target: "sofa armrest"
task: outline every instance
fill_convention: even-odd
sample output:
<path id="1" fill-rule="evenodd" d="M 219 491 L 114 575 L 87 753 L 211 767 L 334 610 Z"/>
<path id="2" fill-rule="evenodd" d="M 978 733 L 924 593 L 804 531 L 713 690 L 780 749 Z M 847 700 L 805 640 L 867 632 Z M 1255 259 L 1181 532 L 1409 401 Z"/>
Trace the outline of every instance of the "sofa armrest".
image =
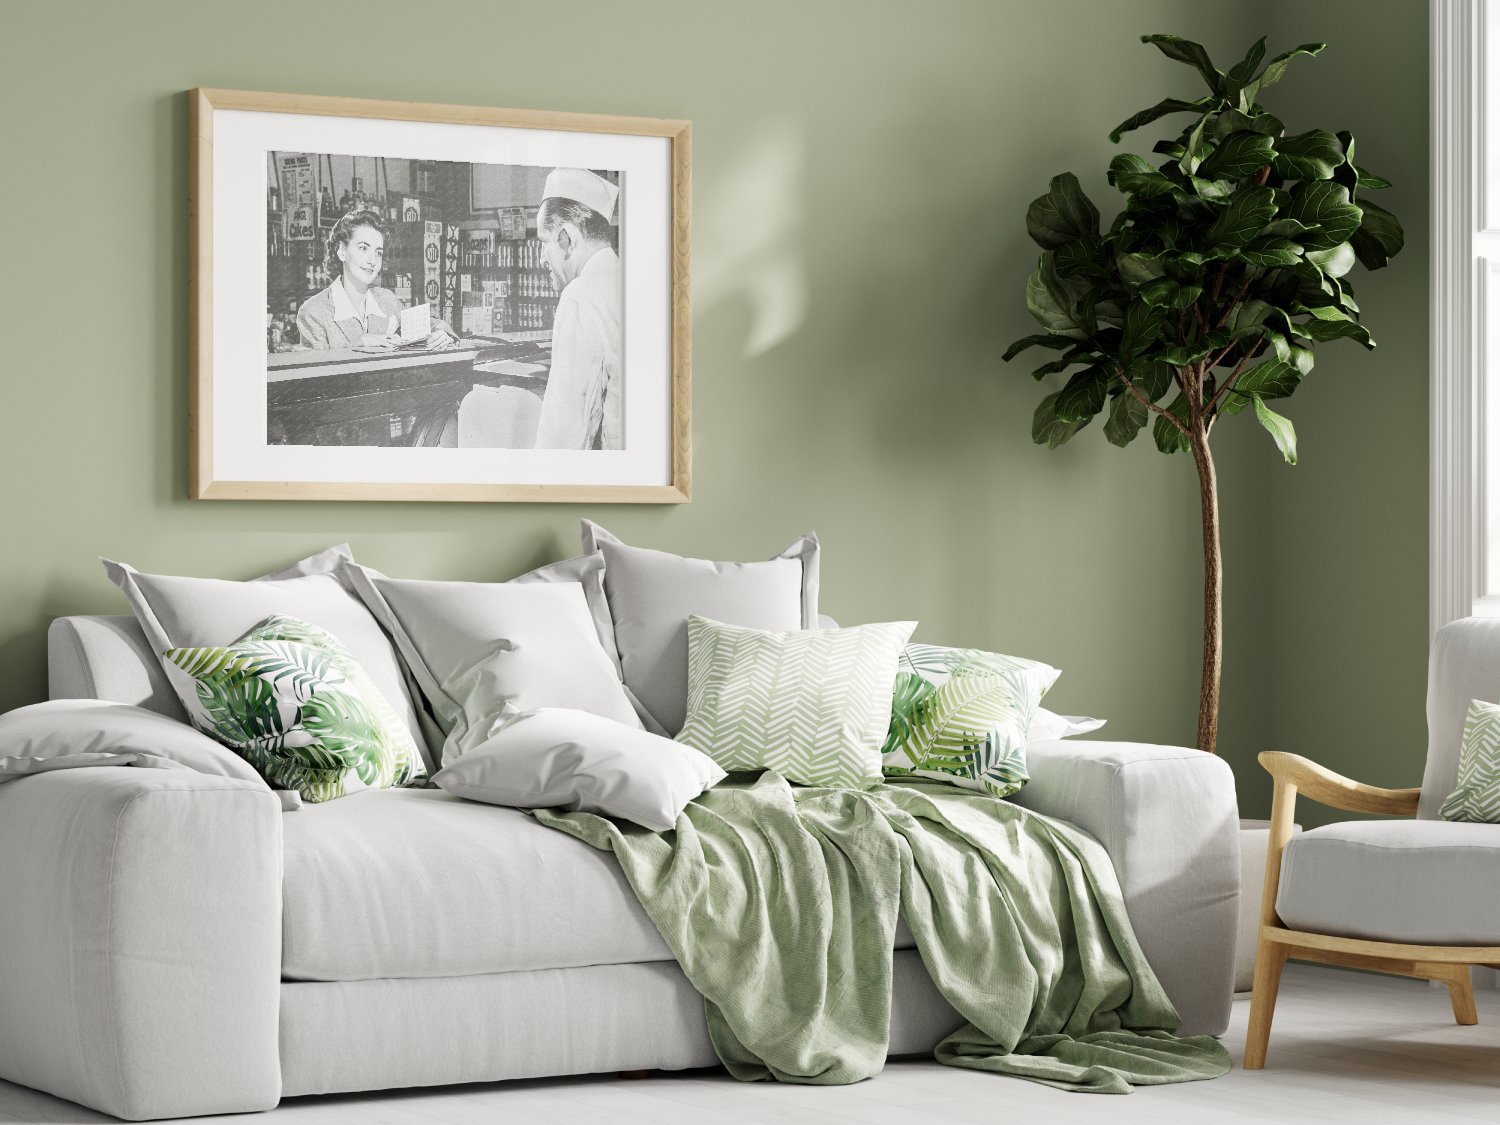
<path id="1" fill-rule="evenodd" d="M 1122 742 L 1056 740 L 1033 743 L 1028 749 L 1029 784 L 1012 799 L 1028 809 L 1072 823 L 1098 840 L 1112 859 L 1139 944 L 1182 1018 L 1182 1033 L 1222 1034 L 1228 1024 L 1232 1002 L 1240 872 L 1237 799 L 1232 772 L 1222 759 L 1195 749 Z"/>
<path id="2" fill-rule="evenodd" d="M 281 1097 L 278 1040 L 281 921 L 281 812 L 271 790 L 248 782 L 186 771 L 96 767 L 44 773 L 0 786 L 0 1077 L 130 1120 L 268 1109 Z"/>

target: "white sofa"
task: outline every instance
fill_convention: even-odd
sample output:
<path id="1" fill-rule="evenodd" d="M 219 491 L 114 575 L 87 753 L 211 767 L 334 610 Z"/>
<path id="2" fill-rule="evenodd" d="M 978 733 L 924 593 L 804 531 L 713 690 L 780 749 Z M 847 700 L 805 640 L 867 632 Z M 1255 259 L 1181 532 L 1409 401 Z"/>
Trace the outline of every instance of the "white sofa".
<path id="1" fill-rule="evenodd" d="M 292 1095 L 654 1068 L 677 1069 L 715 1065 L 701 1003 L 609 856 L 540 825 L 521 811 L 471 804 L 434 790 L 376 790 L 285 814 L 269 788 L 181 771 L 87 768 L 41 774 L 0 790 L 0 1076 L 130 1120 L 264 1109 Z M 1182 1016 L 1184 1033 L 1221 1033 L 1229 1018 L 1240 867 L 1235 785 L 1223 761 L 1189 748 L 1077 740 L 1032 744 L 1029 783 L 1017 803 L 1072 822 L 1100 840 L 1115 864 L 1140 944 Z M 56 620 L 49 634 L 50 694 L 125 702 L 180 716 L 181 710 L 132 617 L 75 617 Z M 904 928 L 898 933 L 891 1055 L 924 1054 L 963 1021 L 933 987 Z"/>

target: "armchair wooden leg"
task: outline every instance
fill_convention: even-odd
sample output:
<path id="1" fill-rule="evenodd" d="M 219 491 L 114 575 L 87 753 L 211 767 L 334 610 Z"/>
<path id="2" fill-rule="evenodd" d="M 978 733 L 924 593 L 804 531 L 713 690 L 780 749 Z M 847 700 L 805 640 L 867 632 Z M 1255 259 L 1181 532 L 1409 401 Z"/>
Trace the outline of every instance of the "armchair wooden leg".
<path id="1" fill-rule="evenodd" d="M 1258 1070 L 1264 1068 L 1272 1021 L 1279 988 L 1279 980 L 1288 955 L 1288 946 L 1262 938 L 1258 942 L 1249 1021 L 1243 1065 L 1245 1070 Z"/>
<path id="2" fill-rule="evenodd" d="M 1478 1024 L 1477 1009 L 1473 993 L 1469 967 L 1462 964 L 1441 966 L 1441 972 L 1433 978 L 1440 980 L 1447 986 L 1456 1024 L 1469 1026 Z"/>

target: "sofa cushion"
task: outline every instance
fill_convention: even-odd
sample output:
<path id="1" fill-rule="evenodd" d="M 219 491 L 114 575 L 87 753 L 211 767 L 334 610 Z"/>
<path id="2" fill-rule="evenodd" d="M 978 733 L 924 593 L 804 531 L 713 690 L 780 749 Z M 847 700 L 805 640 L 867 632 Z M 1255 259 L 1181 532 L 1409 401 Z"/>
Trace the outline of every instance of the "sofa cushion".
<path id="1" fill-rule="evenodd" d="M 440 760 L 445 767 L 489 739 L 504 709 L 565 708 L 589 712 L 638 729 L 642 726 L 598 631 L 585 594 L 585 582 L 598 582 L 603 558 L 592 556 L 592 572 L 579 581 L 537 581 L 494 583 L 408 580 L 395 579 L 351 564 L 342 572 L 395 641 L 446 734 Z"/>
<path id="2" fill-rule="evenodd" d="M 1312 830 L 1293 837 L 1284 854 L 1277 903 L 1277 912 L 1288 928 L 1367 939 L 1424 944 L 1500 944 L 1500 825 L 1414 820 L 1345 822 Z"/>
<path id="3" fill-rule="evenodd" d="M 688 711 L 677 741 L 701 750 L 728 772 L 773 769 L 789 781 L 802 785 L 867 788 L 881 781 L 880 747 L 890 721 L 892 689 L 900 652 L 917 624 L 911 621 L 869 624 L 845 629 L 776 631 L 744 628 L 692 615 L 688 619 Z"/>
<path id="4" fill-rule="evenodd" d="M 671 954 L 627 884 L 614 857 L 543 826 L 523 811 L 468 802 L 436 790 L 392 789 L 359 793 L 285 817 L 283 977 L 300 980 L 343 981 L 383 978 L 438 977 L 671 959 Z"/>
<path id="5" fill-rule="evenodd" d="M 330 632 L 308 622 L 273 614 L 230 645 L 167 649 L 161 655 L 170 675 L 193 687 L 180 692 L 194 726 L 239 754 L 275 787 L 297 792 L 303 801 L 329 801 L 356 791 L 402 785 L 422 774 L 423 762 L 411 733 L 359 662 Z"/>
<path id="6" fill-rule="evenodd" d="M 284 816 L 283 977 L 288 980 L 335 981 L 463 976 L 528 970 L 673 960 L 671 952 L 636 899 L 613 856 L 540 824 L 522 810 L 469 802 L 437 790 L 391 789 L 362 792 Z M 914 941 L 904 924 L 898 926 L 896 948 L 912 948 Z"/>
<path id="7" fill-rule="evenodd" d="M 586 519 L 582 521 L 582 547 L 586 555 L 601 551 L 605 565 L 602 593 L 615 644 L 614 654 L 625 684 L 640 707 L 648 729 L 674 737 L 682 728 L 687 710 L 688 616 L 697 615 L 737 626 L 776 631 L 818 628 L 819 545 L 815 533 L 800 535 L 784 552 L 766 562 L 715 562 L 625 545 L 606 530 Z M 588 596 L 597 600 L 602 592 L 586 585 Z"/>
<path id="8" fill-rule="evenodd" d="M 333 634 L 361 665 L 419 745 L 424 740 L 396 652 L 374 617 L 333 572 L 350 557 L 347 547 L 340 546 L 304 559 L 285 570 L 253 581 L 234 581 L 143 573 L 126 564 L 101 559 L 108 575 L 125 595 L 158 659 L 167 648 L 226 645 L 271 615 L 284 615 L 307 621 Z M 179 693 L 185 689 L 181 680 L 170 681 Z"/>

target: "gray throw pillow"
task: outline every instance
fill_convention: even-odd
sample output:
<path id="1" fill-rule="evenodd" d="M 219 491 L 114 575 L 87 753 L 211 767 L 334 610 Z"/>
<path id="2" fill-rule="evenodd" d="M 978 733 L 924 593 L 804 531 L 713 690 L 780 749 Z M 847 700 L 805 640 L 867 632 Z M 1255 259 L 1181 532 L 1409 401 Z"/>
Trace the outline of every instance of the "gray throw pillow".
<path id="1" fill-rule="evenodd" d="M 306 621 L 327 631 L 349 651 L 402 721 L 420 747 L 425 741 L 395 650 L 372 615 L 334 572 L 352 558 L 346 546 L 340 546 L 315 554 L 282 571 L 249 582 L 140 573 L 127 564 L 101 559 L 109 578 L 122 590 L 158 659 L 167 649 L 227 645 L 270 616 L 281 615 Z M 174 670 L 162 663 L 170 679 Z M 183 698 L 191 713 L 192 700 Z"/>
<path id="2" fill-rule="evenodd" d="M 192 771 L 266 784 L 249 762 L 186 723 L 133 705 L 93 699 L 59 699 L 25 706 L 0 715 L 0 762 L 11 764 L 12 772 L 23 772 L 22 762 L 80 756 L 134 754 L 155 759 L 165 759 Z"/>
<path id="3" fill-rule="evenodd" d="M 585 712 L 554 708 L 522 712 L 507 705 L 493 736 L 433 776 L 434 783 L 448 792 L 471 800 L 522 808 L 550 807 L 622 818 L 657 832 L 671 831 L 687 803 L 724 777 L 724 771 L 700 750 Z"/>
<path id="4" fill-rule="evenodd" d="M 591 713 L 638 730 L 641 724 L 599 636 L 583 583 L 596 580 L 603 561 L 596 557 L 556 564 L 515 581 L 500 583 L 402 580 L 350 563 L 342 572 L 393 639 L 431 706 L 444 737 L 439 761 L 446 767 L 489 737 L 504 710 L 558 707 Z"/>
<path id="5" fill-rule="evenodd" d="M 0 783 L 55 770 L 107 766 L 127 766 L 192 770 L 203 774 L 223 776 L 264 786 L 266 782 L 247 761 L 186 723 L 134 705 L 94 699 L 58 699 L 25 706 L 0 715 Z M 301 808 L 299 793 L 287 790 L 275 790 L 285 812 Z"/>
<path id="6" fill-rule="evenodd" d="M 695 615 L 742 627 L 774 631 L 818 629 L 819 544 L 815 533 L 803 534 L 777 556 L 765 562 L 714 562 L 626 545 L 608 531 L 586 519 L 581 522 L 584 554 L 601 553 L 604 561 L 603 587 L 593 592 L 611 623 L 615 658 L 625 685 L 634 696 L 648 729 L 675 735 L 683 726 L 687 708 L 688 616 Z"/>

